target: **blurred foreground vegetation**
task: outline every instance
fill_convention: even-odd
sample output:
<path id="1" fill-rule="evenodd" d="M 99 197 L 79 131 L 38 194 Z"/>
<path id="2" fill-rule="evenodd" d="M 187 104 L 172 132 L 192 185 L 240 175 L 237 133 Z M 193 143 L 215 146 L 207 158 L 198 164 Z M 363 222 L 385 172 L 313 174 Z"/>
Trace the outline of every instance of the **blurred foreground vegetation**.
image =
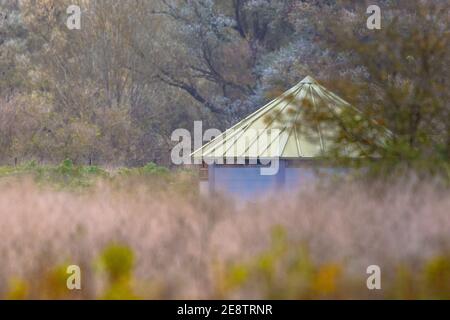
<path id="1" fill-rule="evenodd" d="M 276 227 L 273 231 L 271 245 L 263 252 L 248 260 L 232 263 L 216 263 L 213 267 L 213 290 L 206 297 L 210 299 L 227 299 L 235 297 L 236 292 L 247 292 L 264 299 L 352 299 L 356 298 L 377 299 L 450 299 L 450 254 L 435 256 L 417 266 L 398 265 L 392 274 L 382 274 L 382 290 L 367 290 L 365 277 L 350 274 L 343 263 L 332 262 L 316 263 L 312 261 L 306 246 L 289 243 L 282 228 Z M 126 245 L 116 244 L 108 244 L 94 260 L 81 271 L 82 279 L 96 277 L 102 280 L 101 290 L 93 295 L 93 290 L 84 288 L 85 280 L 80 290 L 69 291 L 66 287 L 69 263 L 47 268 L 43 274 L 37 275 L 35 284 L 18 278 L 10 280 L 6 294 L 6 299 L 85 299 L 89 298 L 114 300 L 119 299 L 133 300 L 138 299 L 164 299 L 178 297 L 170 294 L 170 287 L 157 279 L 138 279 L 134 272 L 136 256 L 134 251 Z"/>
<path id="2" fill-rule="evenodd" d="M 338 180 L 314 187 L 282 200 L 262 199 L 260 203 L 238 206 L 225 196 L 218 195 L 212 200 L 197 194 L 195 173 L 187 170 L 171 171 L 151 163 L 143 167 L 109 170 L 93 166 L 77 166 L 67 160 L 55 166 L 42 166 L 32 162 L 15 167 L 0 167 L 0 229 L 3 235 L 0 250 L 3 254 L 0 266 L 0 298 L 19 299 L 170 299 L 190 298 L 343 299 L 363 298 L 374 299 L 450 299 L 450 229 L 448 188 L 431 180 L 407 179 L 391 184 L 381 181 L 370 185 L 361 181 Z M 368 290 L 366 268 L 373 263 L 381 268 L 381 290 Z M 82 290 L 67 290 L 68 265 L 80 265 Z"/>

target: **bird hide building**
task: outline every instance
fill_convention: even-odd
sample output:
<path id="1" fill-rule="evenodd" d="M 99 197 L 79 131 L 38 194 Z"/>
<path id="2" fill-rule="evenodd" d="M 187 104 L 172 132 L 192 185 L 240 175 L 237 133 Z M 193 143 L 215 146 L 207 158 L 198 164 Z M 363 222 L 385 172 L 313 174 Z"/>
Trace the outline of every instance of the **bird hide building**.
<path id="1" fill-rule="evenodd" d="M 307 130 L 302 130 L 302 122 L 307 121 L 303 111 L 307 108 L 320 108 L 338 117 L 343 108 L 352 107 L 345 101 L 325 88 L 308 75 L 302 81 L 218 136 L 195 151 L 191 155 L 200 165 L 201 189 L 202 193 L 224 192 L 241 199 L 250 200 L 262 197 L 274 192 L 290 192 L 312 183 L 320 174 L 333 174 L 346 169 L 327 166 L 323 160 L 332 142 L 329 138 L 334 129 L 329 127 L 327 123 L 318 124 Z M 347 154 L 351 157 L 353 150 L 348 146 Z"/>

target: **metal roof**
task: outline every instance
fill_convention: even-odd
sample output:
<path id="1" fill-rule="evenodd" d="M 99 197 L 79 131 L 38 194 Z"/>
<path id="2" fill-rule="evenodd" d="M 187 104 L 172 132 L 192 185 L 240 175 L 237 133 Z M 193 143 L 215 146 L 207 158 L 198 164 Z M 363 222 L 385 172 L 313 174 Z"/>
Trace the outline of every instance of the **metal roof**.
<path id="1" fill-rule="evenodd" d="M 311 77 L 307 76 L 302 81 L 238 123 L 191 154 L 195 158 L 275 158 L 316 158 L 324 155 L 331 143 L 330 139 L 326 139 L 326 134 L 335 131 L 331 128 L 318 125 L 316 130 L 311 130 L 307 133 L 303 130 L 299 130 L 299 126 L 292 123 L 302 123 L 302 110 L 306 103 L 315 107 L 324 106 L 335 115 L 339 114 L 344 106 L 354 108 L 342 99 L 322 86 Z M 350 147 L 348 153 L 353 153 Z M 284 119 L 278 122 L 277 119 Z"/>

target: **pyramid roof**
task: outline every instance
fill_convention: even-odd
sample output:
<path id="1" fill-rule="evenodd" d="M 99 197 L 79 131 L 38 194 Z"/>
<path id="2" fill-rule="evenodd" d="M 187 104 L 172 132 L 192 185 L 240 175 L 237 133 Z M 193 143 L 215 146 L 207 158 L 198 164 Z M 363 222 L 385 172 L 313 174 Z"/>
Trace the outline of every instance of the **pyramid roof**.
<path id="1" fill-rule="evenodd" d="M 314 107 L 323 106 L 335 115 L 339 115 L 343 107 L 354 107 L 321 85 L 311 77 L 307 76 L 296 85 L 248 116 L 243 119 L 220 135 L 193 152 L 191 156 L 195 158 L 274 158 L 274 157 L 287 159 L 304 158 L 315 158 L 323 156 L 331 145 L 331 141 L 327 140 L 325 132 L 333 129 L 318 125 L 316 130 L 311 130 L 307 133 L 303 130 L 299 130 L 298 125 L 291 125 L 302 121 L 302 108 L 306 107 L 306 102 Z M 285 121 L 276 121 L 281 118 Z"/>

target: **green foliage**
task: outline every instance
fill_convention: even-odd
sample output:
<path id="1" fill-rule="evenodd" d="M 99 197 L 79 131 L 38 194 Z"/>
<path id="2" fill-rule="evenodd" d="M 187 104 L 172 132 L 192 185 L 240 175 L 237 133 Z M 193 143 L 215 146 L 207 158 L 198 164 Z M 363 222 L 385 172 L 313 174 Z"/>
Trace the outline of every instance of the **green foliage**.
<path id="1" fill-rule="evenodd" d="M 152 162 L 151 162 L 142 167 L 136 168 L 121 168 L 118 172 L 119 175 L 126 176 L 148 176 L 163 177 L 167 177 L 171 171 L 165 167 L 159 166 Z"/>
<path id="2" fill-rule="evenodd" d="M 117 281 L 121 279 L 130 277 L 134 266 L 134 255 L 132 251 L 129 247 L 120 245 L 111 245 L 104 249 L 104 250 L 100 257 L 100 262 L 102 267 L 106 272 L 110 281 L 112 282 Z"/>
<path id="3" fill-rule="evenodd" d="M 142 168 L 142 172 L 145 174 L 154 174 L 161 175 L 168 174 L 169 172 L 169 170 L 167 168 L 158 166 L 154 163 L 153 164 L 152 162 L 147 164 Z"/>
<path id="4" fill-rule="evenodd" d="M 125 299 L 129 300 L 132 299 L 138 299 L 134 292 L 133 285 L 134 254 L 129 247 L 121 245 L 113 244 L 104 249 L 104 250 L 100 256 L 100 264 L 108 279 L 108 286 L 102 298 L 110 300 Z"/>
<path id="5" fill-rule="evenodd" d="M 74 166 L 72 160 L 68 159 L 67 159 L 63 161 L 58 167 L 59 172 L 64 175 L 68 175 L 72 174 L 74 170 Z"/>
<path id="6" fill-rule="evenodd" d="M 42 185 L 49 185 L 59 189 L 82 190 L 93 185 L 97 179 L 108 177 L 108 173 L 105 171 L 97 167 L 85 166 L 75 166 L 72 161 L 67 159 L 57 166 L 39 166 L 34 162 L 26 164 L 23 168 L 19 167 L 17 171 L 19 174 L 30 175 L 34 178 L 36 182 Z"/>
<path id="7" fill-rule="evenodd" d="M 191 186 L 192 181 L 195 177 L 191 172 L 185 171 L 181 171 L 176 174 L 172 172 L 166 167 L 159 166 L 154 163 L 149 163 L 143 167 L 131 168 L 121 168 L 117 170 L 109 172 L 98 166 L 79 166 L 74 164 L 70 159 L 66 159 L 56 166 L 48 165 L 40 165 L 34 160 L 25 163 L 16 167 L 0 167 L 0 181 L 2 177 L 14 177 L 18 178 L 25 177 L 32 177 L 39 185 L 55 187 L 57 189 L 66 189 L 74 191 L 82 191 L 92 186 L 99 181 L 106 181 L 115 182 L 116 185 L 122 185 L 128 180 L 133 183 L 137 180 L 150 185 L 161 186 L 161 183 L 183 188 L 185 184 Z"/>

